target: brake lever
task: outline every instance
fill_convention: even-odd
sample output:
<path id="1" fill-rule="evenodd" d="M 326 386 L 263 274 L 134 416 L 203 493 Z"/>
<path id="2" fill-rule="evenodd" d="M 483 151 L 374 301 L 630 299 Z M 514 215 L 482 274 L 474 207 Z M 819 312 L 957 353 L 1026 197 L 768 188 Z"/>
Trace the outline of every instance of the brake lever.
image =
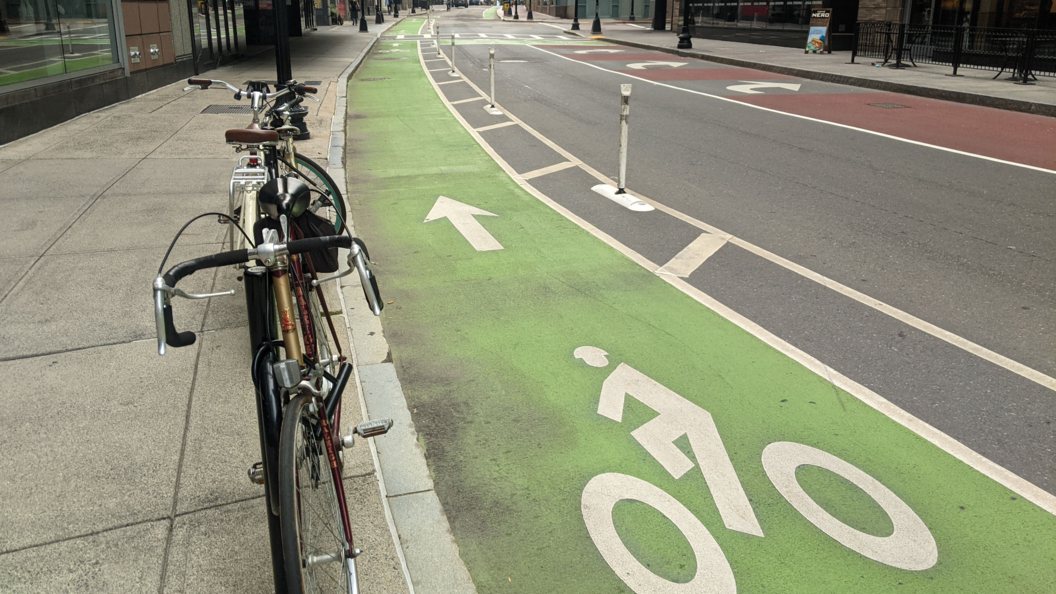
<path id="1" fill-rule="evenodd" d="M 306 93 L 302 96 L 310 98 L 316 101 L 317 102 L 321 102 L 321 101 L 317 96 L 310 94 Z"/>
<path id="2" fill-rule="evenodd" d="M 163 356 L 166 352 L 166 330 L 164 320 L 164 306 L 168 304 L 169 297 L 164 290 L 166 288 L 163 278 L 159 276 L 154 280 L 153 285 L 156 327 L 159 355 Z"/>
<path id="3" fill-rule="evenodd" d="M 199 299 L 206 299 L 225 296 L 230 296 L 235 294 L 235 290 L 230 290 L 222 292 L 205 294 L 189 294 L 178 288 L 173 288 L 165 286 L 163 290 L 169 294 L 188 299 L 196 300 Z"/>

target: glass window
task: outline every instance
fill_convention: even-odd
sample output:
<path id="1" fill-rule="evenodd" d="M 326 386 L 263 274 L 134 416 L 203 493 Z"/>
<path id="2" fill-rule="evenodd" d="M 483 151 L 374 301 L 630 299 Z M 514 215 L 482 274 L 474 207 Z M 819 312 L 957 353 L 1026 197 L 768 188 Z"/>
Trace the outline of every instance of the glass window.
<path id="1" fill-rule="evenodd" d="M 0 37 L 0 91 L 5 86 L 119 63 L 118 48 L 110 3 L 106 0 L 0 0 L 0 16 L 8 25 L 9 33 Z"/>

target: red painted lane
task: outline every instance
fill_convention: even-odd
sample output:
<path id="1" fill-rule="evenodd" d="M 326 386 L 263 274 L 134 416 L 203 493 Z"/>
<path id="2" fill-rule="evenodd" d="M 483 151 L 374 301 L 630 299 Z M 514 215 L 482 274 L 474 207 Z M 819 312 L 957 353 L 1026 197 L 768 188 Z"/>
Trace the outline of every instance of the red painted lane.
<path id="1" fill-rule="evenodd" d="M 730 97 L 736 100 L 785 112 L 857 127 L 943 147 L 1039 167 L 1056 170 L 1056 119 L 1041 116 L 891 93 L 879 93 L 802 95 L 794 94 Z M 870 106 L 874 103 L 890 103 L 908 106 L 900 109 L 888 109 Z"/>
<path id="2" fill-rule="evenodd" d="M 726 67 L 702 69 L 691 69 L 659 67 L 644 70 L 628 69 L 617 70 L 617 72 L 633 75 L 650 81 L 669 81 L 718 80 L 741 81 L 777 80 L 789 80 L 795 78 L 788 76 L 769 72 L 743 68 Z"/>
<path id="3" fill-rule="evenodd" d="M 683 59 L 665 54 L 654 52 L 648 53 L 616 53 L 594 54 L 562 54 L 562 56 L 576 60 L 588 62 L 599 61 L 656 62 L 656 61 L 669 62 L 680 62 L 689 63 L 690 60 Z M 695 60 L 703 65 L 708 63 Z"/>
<path id="4" fill-rule="evenodd" d="M 585 50 L 612 49 L 627 50 L 626 46 L 612 45 L 562 45 L 540 44 L 530 44 L 534 47 L 549 50 L 574 50 L 578 51 Z"/>

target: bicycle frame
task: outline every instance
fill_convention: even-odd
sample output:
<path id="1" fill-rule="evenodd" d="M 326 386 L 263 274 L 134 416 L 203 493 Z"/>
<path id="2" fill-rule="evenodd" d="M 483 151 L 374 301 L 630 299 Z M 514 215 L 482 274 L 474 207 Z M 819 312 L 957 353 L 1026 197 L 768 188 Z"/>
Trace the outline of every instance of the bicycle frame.
<path id="1" fill-rule="evenodd" d="M 301 259 L 297 256 L 276 259 L 269 267 L 253 266 L 245 270 L 244 279 L 251 345 L 254 356 L 252 372 L 256 388 L 258 421 L 263 466 L 273 573 L 277 592 L 285 592 L 287 582 L 279 513 L 278 456 L 284 407 L 290 402 L 290 392 L 277 381 L 273 365 L 276 361 L 275 346 L 280 343 L 272 337 L 273 323 L 277 318 L 286 359 L 296 360 L 300 368 L 306 363 L 301 343 L 302 337 L 307 345 L 313 343 L 312 335 L 328 330 L 314 327 L 306 306 L 307 294 L 303 291 L 304 277 Z M 354 556 L 353 538 L 330 420 L 332 416 L 335 428 L 340 426 L 340 410 L 336 401 L 350 375 L 350 365 L 342 361 L 342 370 L 329 389 L 335 403 L 331 406 L 319 395 L 312 396 L 320 410 L 321 438 L 325 445 L 331 477 L 338 497 L 348 549 L 346 553 L 350 561 Z M 307 350 L 317 363 L 321 355 L 317 347 Z M 293 306 L 293 292 L 297 293 L 298 313 Z"/>

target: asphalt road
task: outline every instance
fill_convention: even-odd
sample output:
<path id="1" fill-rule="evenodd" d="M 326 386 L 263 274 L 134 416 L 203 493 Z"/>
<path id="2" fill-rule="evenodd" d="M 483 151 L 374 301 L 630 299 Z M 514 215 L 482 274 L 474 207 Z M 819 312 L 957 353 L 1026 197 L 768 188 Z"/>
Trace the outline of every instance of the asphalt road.
<path id="1" fill-rule="evenodd" d="M 1050 377 L 1056 375 L 1056 304 L 1053 257 L 1054 123 L 1051 119 L 805 81 L 691 61 L 684 65 L 636 69 L 629 63 L 685 61 L 626 47 L 624 54 L 581 54 L 576 47 L 523 45 L 495 38 L 561 34 L 549 25 L 482 21 L 479 8 L 440 13 L 443 35 L 459 34 L 456 61 L 462 74 L 486 90 L 489 39 L 496 39 L 498 104 L 576 158 L 605 174 L 616 175 L 620 84 L 633 83 L 627 188 L 804 268 Z M 797 273 L 730 242 L 688 275 L 688 282 L 769 331 L 1034 484 L 1055 494 L 1056 405 L 1051 389 Z M 701 229 L 665 212 L 633 213 L 604 200 L 589 190 L 598 181 L 576 167 L 534 178 L 533 186 L 657 265 L 666 263 L 701 234 Z M 559 163 L 567 159 L 515 125 L 481 133 L 497 152 L 520 174 Z M 727 88 L 748 82 L 798 84 L 798 90 L 771 87 L 750 95 Z M 479 102 L 456 105 L 473 127 L 488 121 Z M 442 87 L 452 102 L 471 96 L 457 85 Z M 773 111 L 785 111 L 846 124 L 838 126 Z M 771 108 L 763 111 L 736 101 L 752 102 Z M 618 72 L 664 82 L 659 86 Z"/>

